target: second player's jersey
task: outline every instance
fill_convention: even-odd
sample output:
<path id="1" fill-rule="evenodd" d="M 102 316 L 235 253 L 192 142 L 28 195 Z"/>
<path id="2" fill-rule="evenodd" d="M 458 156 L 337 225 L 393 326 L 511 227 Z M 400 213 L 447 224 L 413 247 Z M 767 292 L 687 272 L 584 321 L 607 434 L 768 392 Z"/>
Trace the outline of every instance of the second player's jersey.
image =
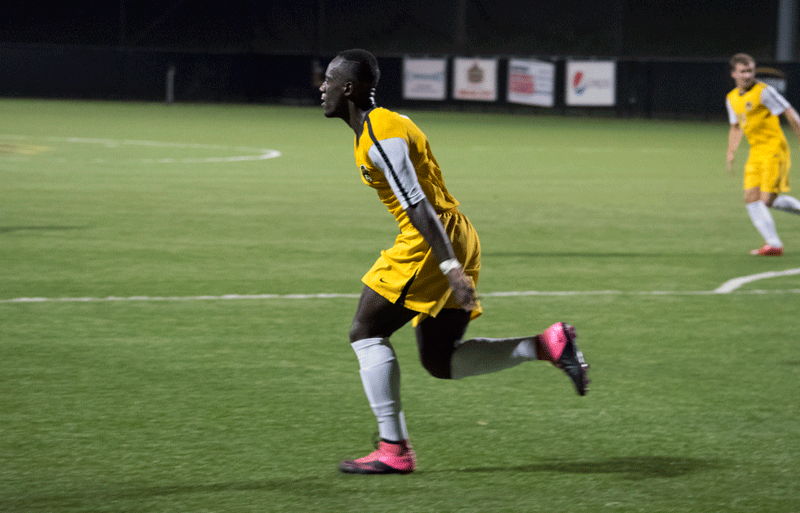
<path id="1" fill-rule="evenodd" d="M 780 125 L 779 117 L 790 105 L 773 87 L 762 82 L 758 82 L 742 95 L 737 88 L 728 93 L 726 97 L 726 103 L 730 124 L 738 123 L 744 132 L 751 147 L 751 151 L 761 151 L 770 152 L 779 147 L 787 145 L 786 139 Z"/>
<path id="2" fill-rule="evenodd" d="M 413 228 L 404 209 L 416 204 L 426 197 L 438 214 L 458 206 L 458 202 L 450 195 L 445 187 L 439 166 L 432 153 L 426 136 L 409 118 L 383 108 L 375 108 L 368 113 L 361 136 L 355 139 L 355 159 L 364 183 L 377 191 L 380 198 L 397 220 L 402 232 Z"/>

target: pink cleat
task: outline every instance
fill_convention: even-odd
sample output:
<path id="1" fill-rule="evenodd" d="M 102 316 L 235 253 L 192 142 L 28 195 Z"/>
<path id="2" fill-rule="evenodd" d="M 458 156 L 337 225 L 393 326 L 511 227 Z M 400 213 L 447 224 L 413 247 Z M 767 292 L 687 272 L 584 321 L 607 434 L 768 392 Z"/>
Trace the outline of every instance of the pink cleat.
<path id="1" fill-rule="evenodd" d="M 750 254 L 760 256 L 782 256 L 783 252 L 783 247 L 773 246 L 766 244 L 764 246 L 758 249 L 751 250 Z"/>
<path id="2" fill-rule="evenodd" d="M 339 465 L 339 470 L 344 473 L 359 474 L 407 474 L 413 472 L 416 466 L 416 455 L 411 445 L 406 439 L 400 443 L 389 443 L 382 440 L 378 443 L 376 451 L 360 459 L 342 461 Z"/>
<path id="3" fill-rule="evenodd" d="M 585 361 L 582 353 L 578 348 L 575 342 L 576 335 L 575 328 L 562 322 L 559 322 L 549 327 L 539 338 L 541 347 L 539 352 L 540 358 L 551 362 L 566 373 L 574 383 L 577 393 L 582 396 L 586 394 L 588 385 L 590 381 L 587 377 L 589 366 Z"/>

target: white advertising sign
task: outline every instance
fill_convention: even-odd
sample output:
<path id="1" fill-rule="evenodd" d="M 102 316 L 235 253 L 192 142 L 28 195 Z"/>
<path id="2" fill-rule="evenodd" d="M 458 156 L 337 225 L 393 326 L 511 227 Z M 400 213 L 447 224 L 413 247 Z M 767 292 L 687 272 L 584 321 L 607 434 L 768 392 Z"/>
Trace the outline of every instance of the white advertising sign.
<path id="1" fill-rule="evenodd" d="M 403 67 L 403 98 L 408 99 L 435 100 L 446 100 L 447 64 L 446 58 L 415 58 L 405 57 Z"/>
<path id="2" fill-rule="evenodd" d="M 455 58 L 454 65 L 453 98 L 463 100 L 488 101 L 497 101 L 497 71 L 498 63 L 496 59 Z"/>
<path id="3" fill-rule="evenodd" d="M 566 61 L 566 106 L 614 106 L 616 102 L 616 63 L 612 61 Z"/>
<path id="4" fill-rule="evenodd" d="M 508 91 L 507 98 L 508 102 L 513 103 L 552 107 L 554 104 L 555 67 L 554 63 L 532 60 L 510 59 L 508 71 Z"/>

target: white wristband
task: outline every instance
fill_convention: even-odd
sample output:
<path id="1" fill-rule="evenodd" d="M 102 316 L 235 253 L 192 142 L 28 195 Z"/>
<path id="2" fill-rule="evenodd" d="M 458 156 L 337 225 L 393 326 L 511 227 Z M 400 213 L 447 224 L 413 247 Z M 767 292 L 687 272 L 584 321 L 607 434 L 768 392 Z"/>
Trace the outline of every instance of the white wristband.
<path id="1" fill-rule="evenodd" d="M 457 258 L 453 258 L 440 263 L 439 266 L 441 271 L 444 275 L 448 275 L 452 271 L 457 268 L 461 268 L 461 265 Z"/>

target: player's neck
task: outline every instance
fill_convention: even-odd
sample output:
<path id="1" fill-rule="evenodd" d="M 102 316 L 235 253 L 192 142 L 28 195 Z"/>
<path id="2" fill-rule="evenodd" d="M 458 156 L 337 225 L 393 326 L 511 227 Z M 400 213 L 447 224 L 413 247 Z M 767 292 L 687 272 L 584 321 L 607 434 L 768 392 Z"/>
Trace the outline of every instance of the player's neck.
<path id="1" fill-rule="evenodd" d="M 744 86 L 740 87 L 739 88 L 739 95 L 741 96 L 745 94 L 751 90 L 756 84 L 756 82 L 754 81 Z"/>
<path id="2" fill-rule="evenodd" d="M 350 118 L 348 123 L 354 131 L 356 136 L 356 140 L 360 139 L 364 129 L 364 125 L 369 114 L 376 106 L 372 105 L 365 109 L 356 106 L 351 103 L 350 114 Z"/>

